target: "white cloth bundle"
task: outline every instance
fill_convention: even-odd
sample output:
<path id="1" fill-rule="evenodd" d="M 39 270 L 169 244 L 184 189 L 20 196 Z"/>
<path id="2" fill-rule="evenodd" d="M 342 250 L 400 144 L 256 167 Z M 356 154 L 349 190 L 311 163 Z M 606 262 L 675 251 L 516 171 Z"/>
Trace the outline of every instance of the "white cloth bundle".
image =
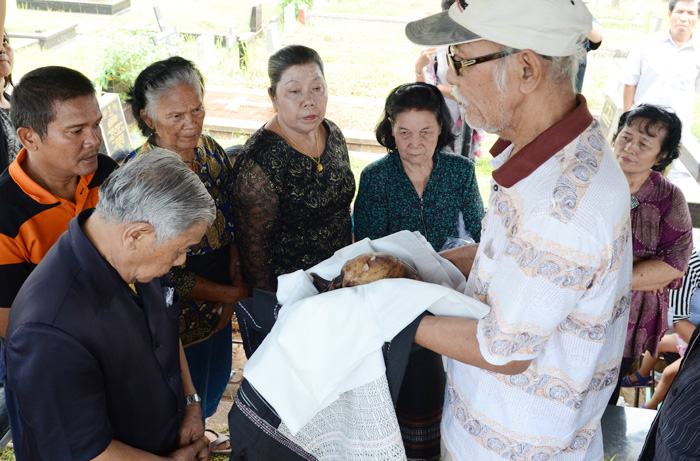
<path id="1" fill-rule="evenodd" d="M 463 294 L 466 279 L 455 266 L 437 254 L 419 232 L 402 231 L 374 241 L 366 239 L 339 250 L 334 256 L 308 270 L 280 276 L 277 297 L 282 307 L 277 321 L 269 334 L 247 363 L 244 372 L 245 377 L 274 408 L 291 433 L 295 434 L 318 413 L 336 400 L 345 392 L 379 379 L 385 371 L 381 348 L 426 309 L 436 315 L 481 319 L 488 311 L 489 307 Z M 327 280 L 337 276 L 346 261 L 364 253 L 377 251 L 389 253 L 404 260 L 416 268 L 424 282 L 405 279 L 385 279 L 366 285 L 318 294 L 308 273 L 313 271 Z"/>

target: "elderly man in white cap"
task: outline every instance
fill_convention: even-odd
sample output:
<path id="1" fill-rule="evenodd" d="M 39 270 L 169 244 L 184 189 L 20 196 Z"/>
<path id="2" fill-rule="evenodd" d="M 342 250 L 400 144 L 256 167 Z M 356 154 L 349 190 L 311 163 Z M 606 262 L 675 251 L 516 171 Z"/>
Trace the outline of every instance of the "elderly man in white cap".
<path id="1" fill-rule="evenodd" d="M 420 45 L 450 45 L 448 81 L 455 86 L 454 97 L 463 105 L 469 125 L 501 136 L 492 150 L 494 169 L 490 202 L 479 245 L 445 253 L 468 277 L 467 293 L 491 306 L 489 314 L 479 321 L 426 316 L 416 333 L 416 342 L 448 357 L 448 379 L 442 425 L 445 460 L 524 459 L 599 460 L 604 456 L 600 420 L 616 381 L 628 319 L 632 263 L 629 218 L 630 193 L 624 177 L 584 99 L 573 90 L 583 39 L 591 27 L 591 16 L 581 0 L 458 0 L 448 11 L 406 25 L 408 39 Z"/>

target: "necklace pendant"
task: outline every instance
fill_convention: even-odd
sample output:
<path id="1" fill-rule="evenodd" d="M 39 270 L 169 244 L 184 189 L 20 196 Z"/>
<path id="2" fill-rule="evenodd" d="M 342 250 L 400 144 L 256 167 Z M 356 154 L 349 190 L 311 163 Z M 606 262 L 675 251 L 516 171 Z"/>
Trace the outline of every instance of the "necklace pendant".
<path id="1" fill-rule="evenodd" d="M 323 166 L 319 163 L 317 165 L 317 171 L 320 172 L 323 170 Z"/>

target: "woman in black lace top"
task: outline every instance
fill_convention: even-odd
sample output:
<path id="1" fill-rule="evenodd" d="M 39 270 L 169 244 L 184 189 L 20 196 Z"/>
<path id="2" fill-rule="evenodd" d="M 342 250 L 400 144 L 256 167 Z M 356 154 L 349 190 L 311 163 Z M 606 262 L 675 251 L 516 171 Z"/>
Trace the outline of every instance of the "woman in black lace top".
<path id="1" fill-rule="evenodd" d="M 250 138 L 238 156 L 234 168 L 231 186 L 235 224 L 244 277 L 250 286 L 273 291 L 277 289 L 277 276 L 310 267 L 328 258 L 337 250 L 351 243 L 350 205 L 355 191 L 355 183 L 344 137 L 337 126 L 324 118 L 328 98 L 322 62 L 315 50 L 299 45 L 291 45 L 270 56 L 268 67 L 271 85 L 268 91 L 277 114 Z"/>

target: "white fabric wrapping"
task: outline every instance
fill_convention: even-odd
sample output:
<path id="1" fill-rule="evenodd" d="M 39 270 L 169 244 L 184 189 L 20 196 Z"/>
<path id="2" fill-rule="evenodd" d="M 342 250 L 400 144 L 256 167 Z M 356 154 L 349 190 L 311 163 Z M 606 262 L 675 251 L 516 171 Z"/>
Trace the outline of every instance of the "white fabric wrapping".
<path id="1" fill-rule="evenodd" d="M 275 409 L 290 431 L 295 434 L 319 412 L 336 400 L 344 392 L 364 385 L 380 377 L 385 371 L 381 348 L 426 309 L 437 315 L 481 319 L 489 310 L 486 305 L 462 294 L 466 281 L 460 271 L 448 261 L 438 255 L 420 234 L 403 231 L 374 241 L 366 239 L 340 250 L 332 257 L 308 270 L 280 276 L 277 297 L 282 306 L 276 325 L 247 363 L 244 373 L 246 378 Z M 345 262 L 361 254 L 375 251 L 387 252 L 404 260 L 415 267 L 425 282 L 405 279 L 385 279 L 366 285 L 318 294 L 307 272 L 314 272 L 327 279 L 337 276 Z"/>
<path id="2" fill-rule="evenodd" d="M 285 436 L 321 461 L 363 461 L 372 460 L 395 461 L 406 461 L 406 455 L 386 376 L 382 375 L 378 379 L 355 389 L 342 393 L 339 398 L 314 416 L 315 417 L 293 436 L 283 422 L 278 429 Z"/>

